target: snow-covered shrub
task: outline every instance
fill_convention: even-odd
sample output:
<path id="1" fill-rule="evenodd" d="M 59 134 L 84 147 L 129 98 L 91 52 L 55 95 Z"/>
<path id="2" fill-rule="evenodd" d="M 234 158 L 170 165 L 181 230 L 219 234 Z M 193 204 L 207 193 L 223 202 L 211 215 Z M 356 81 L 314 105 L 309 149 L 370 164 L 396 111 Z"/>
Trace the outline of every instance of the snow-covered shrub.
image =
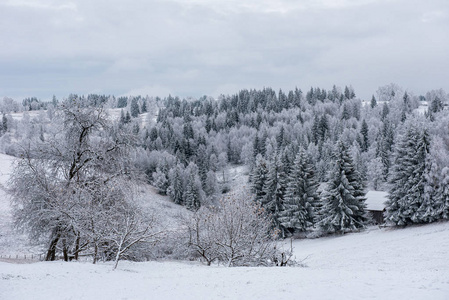
<path id="1" fill-rule="evenodd" d="M 214 261 L 227 266 L 265 266 L 274 265 L 281 259 L 282 255 L 276 246 L 277 231 L 273 230 L 270 216 L 250 197 L 244 194 L 232 194 L 226 196 L 220 200 L 218 206 L 209 208 L 203 207 L 194 214 L 187 224 L 185 233 L 187 237 L 186 245 L 188 250 L 200 257 L 209 265 Z"/>

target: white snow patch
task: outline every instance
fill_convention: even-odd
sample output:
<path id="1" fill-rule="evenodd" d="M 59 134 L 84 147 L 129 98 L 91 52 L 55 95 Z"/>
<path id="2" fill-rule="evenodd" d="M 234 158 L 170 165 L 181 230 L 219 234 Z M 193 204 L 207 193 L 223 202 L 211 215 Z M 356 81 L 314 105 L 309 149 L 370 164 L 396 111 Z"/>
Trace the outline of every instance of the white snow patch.
<path id="1" fill-rule="evenodd" d="M 33 111 L 15 112 L 10 113 L 7 115 L 10 115 L 13 119 L 17 121 L 21 121 L 24 117 L 24 114 L 29 116 L 30 119 L 33 119 L 39 117 L 40 114 L 46 114 L 47 111 L 33 110 Z"/>
<path id="2" fill-rule="evenodd" d="M 87 263 L 44 262 L 32 264 L 15 264 L 0 262 L 0 299 L 129 299 L 317 299 L 449 299 L 449 261 L 446 256 L 449 245 L 449 222 L 436 224 L 400 229 L 381 229 L 373 228 L 361 233 L 310 240 L 294 241 L 295 254 L 298 259 L 307 258 L 304 262 L 308 267 L 264 268 L 227 268 L 219 266 L 208 267 L 199 263 L 179 262 L 151 262 L 141 263 L 121 262 L 117 271 L 111 271 L 112 263 L 94 265 Z"/>

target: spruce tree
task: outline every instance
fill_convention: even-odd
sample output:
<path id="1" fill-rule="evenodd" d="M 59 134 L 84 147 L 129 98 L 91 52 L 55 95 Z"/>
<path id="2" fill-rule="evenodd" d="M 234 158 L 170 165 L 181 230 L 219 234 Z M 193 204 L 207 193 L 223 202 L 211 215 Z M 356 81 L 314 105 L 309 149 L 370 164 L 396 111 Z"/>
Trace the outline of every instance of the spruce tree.
<path id="1" fill-rule="evenodd" d="M 284 143 L 285 137 L 284 138 L 285 132 L 283 131 L 285 131 L 283 126 L 281 126 L 280 130 L 277 136 L 276 135 L 277 148 L 280 149 L 282 148 L 280 147 L 282 147 Z"/>
<path id="2" fill-rule="evenodd" d="M 432 99 L 428 110 L 433 113 L 437 113 L 444 109 L 444 103 L 441 101 L 439 97 L 434 97 L 436 98 Z"/>
<path id="3" fill-rule="evenodd" d="M 438 193 L 440 204 L 440 214 L 441 218 L 445 219 L 449 219 L 449 167 L 444 167 L 441 172 L 441 177 Z"/>
<path id="4" fill-rule="evenodd" d="M 311 128 L 311 143 L 312 141 L 315 145 L 318 144 L 318 143 L 320 139 L 320 120 L 318 116 L 319 115 L 315 115 L 312 127 Z"/>
<path id="5" fill-rule="evenodd" d="M 351 94 L 349 89 L 346 85 L 344 91 L 344 93 L 345 99 L 349 99 L 347 100 L 351 99 Z"/>
<path id="6" fill-rule="evenodd" d="M 184 169 L 181 163 L 178 163 L 174 168 L 170 170 L 169 174 L 170 184 L 167 190 L 167 193 L 175 204 L 183 204 L 184 194 L 183 177 Z"/>
<path id="7" fill-rule="evenodd" d="M 381 120 L 384 121 L 387 117 L 389 114 L 390 110 L 388 105 L 385 101 L 382 108 L 381 116 Z"/>
<path id="8" fill-rule="evenodd" d="M 341 120 L 349 120 L 351 117 L 351 112 L 348 104 L 344 103 L 346 104 L 343 104 L 343 108 L 341 116 Z"/>
<path id="9" fill-rule="evenodd" d="M 325 140 L 327 135 L 329 131 L 329 122 L 327 117 L 326 114 L 323 114 L 320 119 L 319 124 L 318 135 L 320 140 L 323 141 Z"/>
<path id="10" fill-rule="evenodd" d="M 8 129 L 8 121 L 5 115 L 6 114 L 3 114 L 2 119 L 2 124 L 3 130 L 5 133 Z"/>
<path id="11" fill-rule="evenodd" d="M 117 108 L 125 108 L 127 105 L 128 98 L 126 97 L 119 97 L 117 100 Z"/>
<path id="12" fill-rule="evenodd" d="M 286 188 L 286 180 L 287 175 L 285 172 L 284 167 L 282 163 L 280 155 L 274 153 L 272 159 L 269 161 L 268 166 L 267 180 L 264 186 L 263 190 L 265 195 L 261 202 L 262 207 L 272 215 L 274 224 L 277 228 L 281 229 L 281 235 L 284 236 L 284 232 L 279 220 L 280 214 L 283 209 L 283 204 Z"/>
<path id="13" fill-rule="evenodd" d="M 128 110 L 126 113 L 126 115 L 124 121 L 125 124 L 127 124 L 131 122 L 131 116 Z"/>
<path id="14" fill-rule="evenodd" d="M 256 162 L 251 175 L 251 189 L 255 196 L 255 200 L 258 202 L 262 202 L 262 200 L 265 196 L 265 192 L 264 188 L 266 184 L 268 171 L 268 168 L 266 160 L 261 156 L 263 155 L 258 154 L 256 158 Z"/>
<path id="15" fill-rule="evenodd" d="M 292 232 L 297 231 L 304 231 L 314 224 L 315 220 L 315 210 L 318 200 L 318 193 L 317 191 L 318 185 L 312 165 L 311 165 L 303 148 L 301 148 L 295 159 L 293 167 L 288 179 L 283 211 L 280 214 L 280 219 L 281 226 Z"/>
<path id="16" fill-rule="evenodd" d="M 201 182 L 198 175 L 191 173 L 187 179 L 186 180 L 186 187 L 184 195 L 184 205 L 185 205 L 187 209 L 195 211 L 199 209 L 201 205 L 202 199 L 202 193 Z"/>
<path id="17" fill-rule="evenodd" d="M 268 135 L 267 131 L 264 131 L 264 132 L 261 139 L 259 141 L 259 152 L 262 156 L 266 157 L 266 147 L 267 143 Z"/>
<path id="18" fill-rule="evenodd" d="M 387 222 L 397 225 L 404 225 L 423 222 L 422 215 L 423 207 L 421 207 L 425 193 L 425 187 L 427 184 L 425 177 L 426 165 L 426 158 L 429 151 L 429 146 L 430 142 L 426 131 L 421 132 L 414 126 L 410 126 L 396 147 L 394 162 L 391 172 L 391 176 L 389 182 L 391 187 L 389 193 L 389 199 L 386 203 L 386 207 L 385 218 Z"/>
<path id="19" fill-rule="evenodd" d="M 361 128 L 360 133 L 362 135 L 360 147 L 362 152 L 364 152 L 368 151 L 369 147 L 369 141 L 368 130 L 368 126 L 365 120 L 364 121 L 363 119 Z"/>
<path id="20" fill-rule="evenodd" d="M 255 160 L 257 156 L 260 152 L 259 145 L 259 139 L 257 134 L 256 132 L 253 144 L 253 156 Z"/>
<path id="21" fill-rule="evenodd" d="M 373 94 L 370 104 L 371 108 L 373 108 L 377 106 L 377 101 L 375 97 L 374 96 Z"/>
<path id="22" fill-rule="evenodd" d="M 195 211 L 198 210 L 204 201 L 205 197 L 205 194 L 203 190 L 201 180 L 199 176 L 199 171 L 197 165 L 192 162 L 186 168 L 184 174 L 185 179 L 184 204 L 187 209 Z"/>
<path id="23" fill-rule="evenodd" d="M 365 226 L 367 219 L 365 209 L 365 195 L 364 186 L 361 177 L 355 167 L 348 147 L 341 141 L 340 141 L 334 154 L 334 166 L 330 172 L 326 188 L 322 196 L 322 205 L 321 214 L 322 218 L 319 223 L 320 227 L 327 232 L 345 232 L 359 229 Z"/>
<path id="24" fill-rule="evenodd" d="M 125 115 L 123 109 L 121 109 L 120 124 L 125 124 L 126 122 Z"/>
<path id="25" fill-rule="evenodd" d="M 428 223 L 436 221 L 440 218 L 440 207 L 438 191 L 441 179 L 440 180 L 439 167 L 437 161 L 435 161 L 430 152 L 430 147 L 431 141 L 426 129 L 424 129 L 420 134 L 418 142 L 418 146 L 416 156 L 420 166 L 415 169 L 415 176 L 421 176 L 419 175 L 422 171 L 421 179 L 418 183 L 418 187 L 414 190 L 416 197 L 421 197 L 421 204 L 417 212 L 419 223 L 423 222 Z"/>
<path id="26" fill-rule="evenodd" d="M 387 182 L 392 162 L 391 161 L 391 151 L 394 140 L 394 132 L 389 122 L 386 119 L 383 124 L 382 131 L 377 138 L 376 157 L 380 158 L 382 163 L 382 167 L 383 181 Z"/>
<path id="27" fill-rule="evenodd" d="M 130 112 L 131 112 L 131 116 L 134 118 L 138 117 L 138 116 L 140 113 L 140 109 L 139 107 L 137 98 L 133 98 L 131 101 Z"/>
<path id="28" fill-rule="evenodd" d="M 418 210 L 418 215 L 421 222 L 430 223 L 442 218 L 443 209 L 442 211 L 444 201 L 442 201 L 440 185 L 442 181 L 440 170 L 437 161 L 433 159 L 432 155 L 428 155 L 426 159 L 426 164 L 423 176 L 424 186 L 424 193 L 422 197 L 422 202 Z"/>
<path id="29" fill-rule="evenodd" d="M 142 102 L 141 112 L 144 113 L 148 112 L 147 106 L 147 102 L 144 98 Z"/>

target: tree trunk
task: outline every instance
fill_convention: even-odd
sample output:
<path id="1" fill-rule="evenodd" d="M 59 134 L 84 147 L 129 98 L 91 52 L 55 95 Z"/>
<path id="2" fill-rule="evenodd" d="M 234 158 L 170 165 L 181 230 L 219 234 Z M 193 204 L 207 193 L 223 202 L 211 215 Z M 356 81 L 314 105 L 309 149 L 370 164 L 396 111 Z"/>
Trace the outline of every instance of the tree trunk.
<path id="1" fill-rule="evenodd" d="M 47 253 L 46 259 L 44 260 L 49 261 L 54 261 L 56 256 L 56 247 L 58 242 L 60 238 L 59 232 L 50 243 Z"/>
<path id="2" fill-rule="evenodd" d="M 233 258 L 231 258 L 233 257 L 229 258 L 227 265 L 227 267 L 231 267 L 232 266 Z"/>
<path id="3" fill-rule="evenodd" d="M 94 250 L 93 264 L 96 264 L 98 252 L 98 248 L 97 243 L 95 243 Z"/>
<path id="4" fill-rule="evenodd" d="M 80 241 L 80 236 L 78 232 L 75 244 L 75 250 L 74 259 L 77 260 L 78 260 L 79 253 Z"/>
<path id="5" fill-rule="evenodd" d="M 122 249 L 123 241 L 119 241 L 121 242 L 119 243 L 117 251 L 115 260 L 115 264 L 113 268 L 114 271 L 117 268 L 118 264 L 119 261 L 122 253 Z"/>
<path id="6" fill-rule="evenodd" d="M 63 244 L 63 257 L 65 262 L 68 262 L 69 258 L 68 260 L 68 250 L 67 246 L 66 241 L 64 238 L 62 242 Z"/>
<path id="7" fill-rule="evenodd" d="M 120 259 L 120 251 L 118 251 L 116 255 L 115 262 L 113 269 L 114 271 L 117 267 Z"/>

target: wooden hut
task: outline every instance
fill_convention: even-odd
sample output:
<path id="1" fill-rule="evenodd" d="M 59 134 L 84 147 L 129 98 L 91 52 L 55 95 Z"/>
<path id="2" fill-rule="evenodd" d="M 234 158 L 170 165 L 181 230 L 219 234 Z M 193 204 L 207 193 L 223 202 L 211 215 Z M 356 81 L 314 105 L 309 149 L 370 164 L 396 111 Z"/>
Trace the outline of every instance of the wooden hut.
<path id="1" fill-rule="evenodd" d="M 377 191 L 368 191 L 366 195 L 367 200 L 366 201 L 367 208 L 366 209 L 368 212 L 372 217 L 375 224 L 380 225 L 384 223 L 384 219 L 383 214 L 385 210 L 385 201 L 388 201 L 387 197 L 388 193 L 387 192 Z"/>

